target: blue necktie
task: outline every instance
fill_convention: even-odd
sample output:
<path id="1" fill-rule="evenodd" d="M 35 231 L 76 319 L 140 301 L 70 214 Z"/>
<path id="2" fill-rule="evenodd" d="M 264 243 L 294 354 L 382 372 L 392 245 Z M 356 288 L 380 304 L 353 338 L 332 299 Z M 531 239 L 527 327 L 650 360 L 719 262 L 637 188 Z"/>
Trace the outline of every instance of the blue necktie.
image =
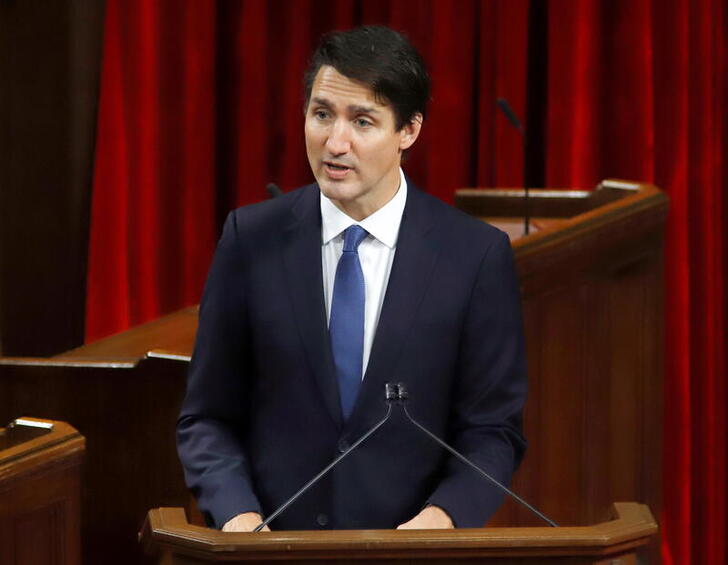
<path id="1" fill-rule="evenodd" d="M 359 245 L 369 233 L 359 226 L 353 225 L 344 231 L 344 243 L 343 252 L 337 266 L 334 285 L 329 327 L 332 351 L 338 379 L 343 417 L 347 419 L 351 413 L 360 387 L 362 375 L 364 331 L 365 284 L 357 250 Z"/>

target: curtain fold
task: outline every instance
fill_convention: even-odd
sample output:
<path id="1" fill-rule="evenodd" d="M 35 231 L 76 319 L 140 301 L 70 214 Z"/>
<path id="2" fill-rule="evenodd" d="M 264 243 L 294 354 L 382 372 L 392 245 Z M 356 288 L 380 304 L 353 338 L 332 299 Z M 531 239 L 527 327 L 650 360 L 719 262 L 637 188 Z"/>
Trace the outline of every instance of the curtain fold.
<path id="1" fill-rule="evenodd" d="M 108 0 L 96 150 L 89 257 L 86 337 L 89 342 L 198 301 L 224 214 L 233 207 L 263 200 L 267 182 L 277 182 L 285 191 L 312 180 L 305 154 L 302 123 L 302 75 L 319 35 L 327 30 L 377 22 L 405 31 L 425 57 L 434 80 L 433 101 L 422 135 L 404 166 L 414 181 L 429 192 L 449 202 L 455 189 L 466 186 L 521 186 L 524 182 L 523 139 L 496 111 L 495 100 L 502 96 L 544 141 L 536 164 L 529 151 L 529 172 L 548 186 L 588 188 L 607 176 L 655 182 L 672 199 L 666 237 L 664 507 L 661 518 L 665 564 L 722 563 L 726 561 L 726 294 L 728 267 L 726 143 L 728 134 L 726 43 L 728 31 L 725 0 L 549 0 L 545 5 L 526 0 L 368 0 L 251 0 L 200 2 L 193 0 Z M 540 20 L 528 26 L 537 6 Z"/>

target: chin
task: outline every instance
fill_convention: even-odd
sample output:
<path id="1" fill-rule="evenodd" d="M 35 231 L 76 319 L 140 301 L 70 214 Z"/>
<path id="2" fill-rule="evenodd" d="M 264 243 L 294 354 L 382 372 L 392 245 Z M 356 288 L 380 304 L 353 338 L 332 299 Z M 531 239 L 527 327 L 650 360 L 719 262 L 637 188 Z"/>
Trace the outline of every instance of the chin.
<path id="1" fill-rule="evenodd" d="M 350 182 L 337 182 L 327 178 L 317 179 L 318 184 L 321 191 L 326 197 L 332 200 L 345 201 L 355 198 L 356 194 L 356 187 L 352 186 Z"/>

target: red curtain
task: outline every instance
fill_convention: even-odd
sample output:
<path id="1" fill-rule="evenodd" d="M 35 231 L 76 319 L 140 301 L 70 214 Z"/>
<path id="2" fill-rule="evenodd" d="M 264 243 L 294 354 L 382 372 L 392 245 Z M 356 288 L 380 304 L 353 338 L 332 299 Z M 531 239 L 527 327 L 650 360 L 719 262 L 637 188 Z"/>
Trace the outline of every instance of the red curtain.
<path id="1" fill-rule="evenodd" d="M 663 560 L 670 565 L 726 563 L 726 425 L 726 294 L 728 265 L 727 208 L 728 171 L 725 162 L 728 138 L 728 91 L 726 87 L 728 22 L 725 2 L 680 0 L 577 2 L 561 0 L 549 2 L 548 126 L 546 140 L 547 184 L 563 186 L 583 186 L 606 176 L 651 180 L 667 192 L 671 200 L 666 247 L 666 330 L 664 443 Z"/>
<path id="2" fill-rule="evenodd" d="M 303 145 L 301 78 L 309 53 L 324 30 L 380 22 L 405 31 L 427 59 L 434 82 L 433 100 L 424 131 L 405 167 L 417 184 L 447 201 L 458 186 L 522 186 L 524 157 L 521 138 L 495 111 L 495 99 L 504 96 L 525 121 L 532 140 L 526 152 L 529 180 L 546 186 L 590 187 L 606 176 L 653 181 L 672 198 L 667 236 L 664 512 L 661 518 L 665 564 L 724 563 L 726 558 L 726 390 L 727 174 L 724 162 L 728 132 L 726 69 L 728 25 L 724 0 L 515 0 L 461 1 L 327 0 L 209 2 L 169 0 L 108 0 L 95 168 L 87 304 L 87 340 L 93 340 L 198 301 L 221 221 L 229 208 L 263 199 L 265 183 L 276 182 L 286 190 L 311 181 Z"/>
<path id="3" fill-rule="evenodd" d="M 90 341 L 197 301 L 216 237 L 214 181 L 216 156 L 215 121 L 215 14 L 207 10 L 175 10 L 173 6 L 150 2 L 133 3 L 109 1 L 107 5 L 92 203 L 85 338 Z"/>
<path id="4" fill-rule="evenodd" d="M 506 95 L 519 113 L 524 114 L 527 0 L 485 3 L 474 2 L 296 1 L 209 2 L 168 0 L 153 2 L 108 0 L 93 198 L 88 287 L 86 338 L 88 342 L 198 301 L 220 224 L 228 209 L 265 198 L 265 184 L 275 182 L 287 190 L 312 181 L 305 154 L 302 123 L 302 76 L 310 53 L 323 31 L 363 23 L 384 23 L 407 31 L 430 64 L 435 81 L 432 109 L 427 126 L 406 168 L 418 184 L 449 201 L 455 188 L 468 185 L 522 185 L 521 140 L 495 113 L 495 97 Z"/>

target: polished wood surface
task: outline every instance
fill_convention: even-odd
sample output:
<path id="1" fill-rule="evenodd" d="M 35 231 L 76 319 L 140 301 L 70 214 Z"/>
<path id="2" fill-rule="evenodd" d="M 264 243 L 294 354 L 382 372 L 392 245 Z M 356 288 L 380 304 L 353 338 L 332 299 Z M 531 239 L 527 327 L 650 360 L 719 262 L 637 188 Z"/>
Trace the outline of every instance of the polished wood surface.
<path id="1" fill-rule="evenodd" d="M 301 563 L 338 562 L 355 559 L 357 563 L 397 563 L 408 562 L 441 563 L 513 563 L 528 564 L 545 562 L 557 564 L 630 563 L 637 548 L 645 545 L 658 529 L 648 506 L 632 503 L 618 503 L 613 505 L 607 520 L 591 526 L 563 527 L 512 527 L 445 530 L 364 530 L 265 532 L 257 533 L 226 533 L 189 524 L 182 508 L 161 508 L 150 510 L 139 538 L 149 553 L 156 555 L 159 563 L 188 565 L 213 562 L 250 563 L 294 562 Z"/>
<path id="2" fill-rule="evenodd" d="M 80 524 L 81 468 L 85 445 L 84 439 L 79 432 L 65 422 L 47 421 L 31 418 L 22 418 L 27 422 L 51 425 L 50 429 L 19 425 L 12 425 L 0 429 L 0 564 L 45 565 L 52 563 L 76 565 L 81 563 Z"/>
<path id="3" fill-rule="evenodd" d="M 455 191 L 455 205 L 469 214 L 479 217 L 513 217 L 523 218 L 527 206 L 531 217 L 562 218 L 573 218 L 589 211 L 620 201 L 631 194 L 636 195 L 642 194 L 641 199 L 645 192 L 656 194 L 661 193 L 653 185 L 617 179 L 605 179 L 592 190 L 556 189 L 529 189 L 529 201 L 525 201 L 525 189 L 496 189 L 466 188 Z M 665 200 L 664 195 L 658 198 Z"/>
<path id="4" fill-rule="evenodd" d="M 90 359 L 105 360 L 125 359 L 129 361 L 138 361 L 146 357 L 151 350 L 175 352 L 188 360 L 193 348 L 197 324 L 198 306 L 193 306 L 181 310 L 126 331 L 71 350 L 56 356 L 57 360 Z"/>

